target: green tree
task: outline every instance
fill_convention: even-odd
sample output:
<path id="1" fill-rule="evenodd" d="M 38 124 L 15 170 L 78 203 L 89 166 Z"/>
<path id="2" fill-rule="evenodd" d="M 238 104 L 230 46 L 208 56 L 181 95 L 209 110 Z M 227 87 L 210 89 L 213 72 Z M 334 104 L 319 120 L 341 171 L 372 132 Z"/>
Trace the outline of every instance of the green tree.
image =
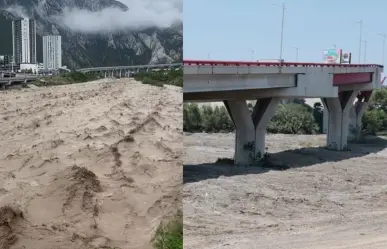
<path id="1" fill-rule="evenodd" d="M 368 134 L 376 134 L 380 132 L 384 132 L 387 131 L 387 88 L 382 86 L 382 89 L 374 91 L 369 102 L 369 108 L 365 113 L 362 119 L 362 129 L 363 133 Z"/>
<path id="2" fill-rule="evenodd" d="M 323 105 L 321 103 L 317 102 L 316 102 L 313 107 L 313 116 L 315 120 L 319 127 L 319 132 L 322 133 L 323 125 Z"/>
<path id="3" fill-rule="evenodd" d="M 309 112 L 308 108 L 303 105 L 299 104 L 290 103 L 290 104 L 279 105 L 274 116 L 269 123 L 268 127 L 268 131 L 272 133 L 297 134 L 314 134 L 318 132 L 319 128 L 311 112 Z"/>
<path id="4" fill-rule="evenodd" d="M 183 118 L 185 118 L 184 123 L 186 123 L 186 127 L 187 131 L 192 132 L 199 132 L 203 131 L 203 125 L 202 127 L 203 121 L 202 114 L 200 109 L 198 105 L 196 104 L 187 104 L 182 108 L 186 109 L 186 114 L 185 116 L 183 112 Z"/>

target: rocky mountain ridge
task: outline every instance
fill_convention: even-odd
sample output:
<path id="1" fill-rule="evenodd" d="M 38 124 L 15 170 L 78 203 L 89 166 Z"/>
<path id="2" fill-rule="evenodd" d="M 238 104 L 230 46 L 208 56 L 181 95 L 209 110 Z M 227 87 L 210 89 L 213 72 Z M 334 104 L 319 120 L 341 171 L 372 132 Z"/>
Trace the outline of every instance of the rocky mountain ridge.
<path id="1" fill-rule="evenodd" d="M 58 22 L 55 18 L 61 15 L 65 9 L 70 9 L 85 10 L 91 12 L 97 12 L 109 8 L 113 8 L 123 12 L 127 12 L 129 8 L 121 2 L 113 0 L 0 0 L 0 54 L 12 54 L 12 35 L 11 20 L 20 18 L 23 16 L 35 19 L 37 23 L 37 53 L 38 61 L 42 63 L 42 35 L 49 34 L 57 34 L 62 35 L 63 64 L 71 68 L 96 67 L 100 66 L 131 65 L 165 63 L 182 60 L 182 22 L 177 22 L 168 28 L 163 28 L 151 27 L 139 30 L 135 30 L 129 29 L 106 31 L 98 33 L 89 33 L 76 31 L 72 30 Z"/>

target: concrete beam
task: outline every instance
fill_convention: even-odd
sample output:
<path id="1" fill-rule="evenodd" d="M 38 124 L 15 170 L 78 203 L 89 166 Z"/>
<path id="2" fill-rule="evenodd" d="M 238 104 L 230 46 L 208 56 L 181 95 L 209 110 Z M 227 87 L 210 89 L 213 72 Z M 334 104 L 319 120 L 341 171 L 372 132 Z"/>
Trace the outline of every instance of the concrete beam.
<path id="1" fill-rule="evenodd" d="M 196 75 L 195 76 L 189 75 L 184 75 L 184 93 L 190 93 L 222 91 L 233 91 L 244 90 L 263 89 L 267 89 L 289 87 L 296 87 L 297 75 L 291 74 L 278 74 L 270 75 L 266 74 L 256 75 L 238 75 Z"/>
<path id="2" fill-rule="evenodd" d="M 280 97 L 284 98 L 303 97 L 324 97 L 326 98 L 338 96 L 338 87 L 332 85 L 333 75 L 319 72 L 312 72 L 314 73 L 291 75 L 287 74 L 269 75 L 261 75 L 257 74 L 247 75 L 198 75 L 194 76 L 190 75 L 184 75 L 184 101 L 199 101 L 208 100 L 217 101 L 227 99 L 255 99 L 265 97 Z"/>
<path id="3" fill-rule="evenodd" d="M 266 128 L 268 123 L 274 114 L 276 107 L 280 100 L 279 98 L 263 98 L 258 100 L 251 115 L 245 100 L 225 100 L 224 103 L 235 125 L 236 129 L 235 151 L 234 162 L 237 165 L 251 165 L 264 156 L 265 152 L 265 138 Z"/>

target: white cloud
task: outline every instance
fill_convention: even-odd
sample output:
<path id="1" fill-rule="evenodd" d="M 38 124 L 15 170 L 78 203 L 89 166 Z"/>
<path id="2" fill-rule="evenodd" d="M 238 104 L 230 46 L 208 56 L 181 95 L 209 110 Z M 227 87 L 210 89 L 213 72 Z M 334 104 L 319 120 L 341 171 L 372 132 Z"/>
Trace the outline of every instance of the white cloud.
<path id="1" fill-rule="evenodd" d="M 67 8 L 62 11 L 61 15 L 52 17 L 54 22 L 72 30 L 81 32 L 96 33 L 116 31 L 127 29 L 131 29 L 135 30 L 150 27 L 155 27 L 164 28 L 169 27 L 174 23 L 178 21 L 182 21 L 182 0 L 121 0 L 122 3 L 128 6 L 129 10 L 125 12 L 117 8 L 106 8 L 98 12 L 92 12 L 82 9 L 71 9 Z"/>
<path id="2" fill-rule="evenodd" d="M 15 5 L 10 7 L 9 7 L 5 9 L 8 12 L 16 16 L 23 18 L 28 18 L 28 14 L 26 13 L 25 9 L 20 6 Z"/>

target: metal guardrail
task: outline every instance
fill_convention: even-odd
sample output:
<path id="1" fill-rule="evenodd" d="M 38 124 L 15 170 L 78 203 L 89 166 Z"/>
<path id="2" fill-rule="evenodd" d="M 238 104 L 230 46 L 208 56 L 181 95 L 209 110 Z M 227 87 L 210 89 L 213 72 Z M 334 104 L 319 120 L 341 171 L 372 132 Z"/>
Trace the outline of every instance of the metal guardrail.
<path id="1" fill-rule="evenodd" d="M 169 64 L 158 64 L 142 65 L 122 66 L 105 67 L 85 68 L 76 70 L 76 71 L 83 72 L 87 72 L 106 71 L 117 70 L 136 69 L 144 69 L 144 68 L 148 69 L 161 68 L 174 67 L 178 67 L 183 65 L 183 63 L 171 63 Z"/>

